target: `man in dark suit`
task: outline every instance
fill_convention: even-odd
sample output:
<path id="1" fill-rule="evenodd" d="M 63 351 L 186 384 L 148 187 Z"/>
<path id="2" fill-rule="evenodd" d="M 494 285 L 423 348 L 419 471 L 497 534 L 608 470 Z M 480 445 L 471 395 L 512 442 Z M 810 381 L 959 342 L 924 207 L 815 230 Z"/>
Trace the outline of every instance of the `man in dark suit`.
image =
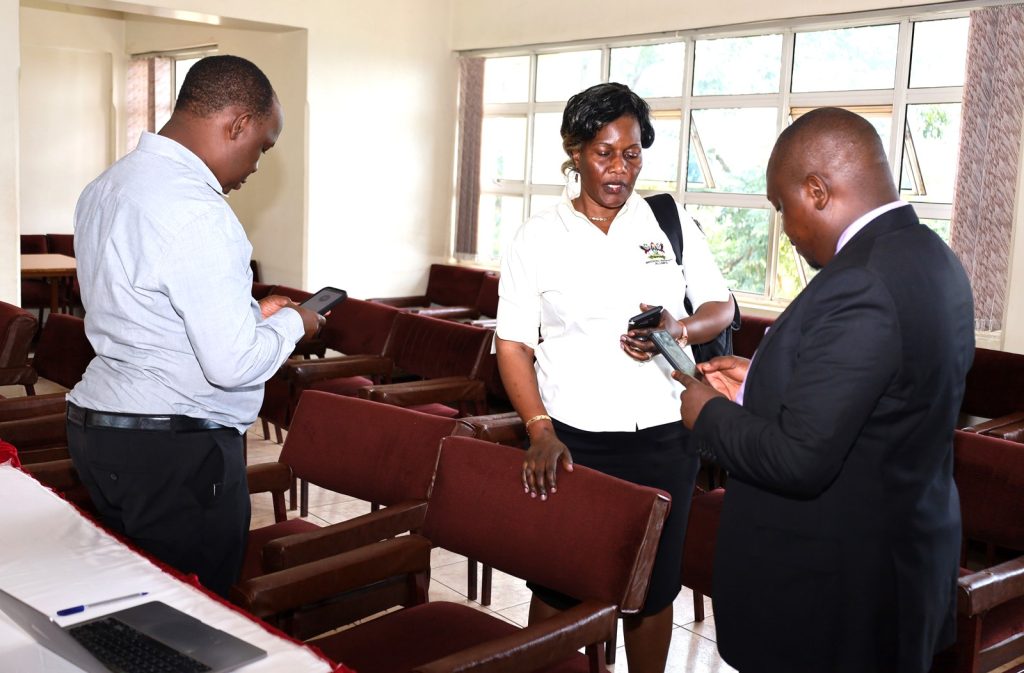
<path id="1" fill-rule="evenodd" d="M 783 228 L 798 252 L 820 272 L 776 320 L 751 361 L 730 356 L 701 365 L 707 385 L 676 371 L 674 376 L 687 387 L 680 410 L 698 451 L 729 471 L 715 558 L 713 598 L 719 649 L 724 659 L 743 673 L 925 672 L 935 653 L 953 642 L 960 535 L 959 499 L 953 480 L 953 430 L 974 348 L 972 295 L 966 275 L 952 251 L 899 199 L 880 139 L 866 119 L 842 109 L 824 108 L 803 115 L 781 134 L 767 166 L 767 198 L 783 217 Z"/>

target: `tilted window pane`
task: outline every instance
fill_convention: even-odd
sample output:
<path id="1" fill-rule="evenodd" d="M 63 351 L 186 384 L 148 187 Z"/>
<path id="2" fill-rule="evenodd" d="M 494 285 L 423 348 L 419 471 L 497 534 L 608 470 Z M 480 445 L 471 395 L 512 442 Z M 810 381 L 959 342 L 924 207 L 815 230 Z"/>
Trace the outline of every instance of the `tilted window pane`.
<path id="1" fill-rule="evenodd" d="M 964 73 L 966 59 L 969 18 L 963 18 L 916 22 L 914 28 L 911 57 L 910 86 L 914 88 L 948 86 L 962 86 L 964 82 Z"/>
<path id="2" fill-rule="evenodd" d="M 610 81 L 625 84 L 641 97 L 671 97 L 681 95 L 685 54 L 685 44 L 680 42 L 611 49 L 610 58 Z"/>
<path id="3" fill-rule="evenodd" d="M 796 34 L 792 91 L 797 92 L 879 89 L 890 89 L 894 87 L 899 25 L 887 25 L 800 33 Z"/>
<path id="4" fill-rule="evenodd" d="M 900 188 L 902 198 L 912 201 L 939 203 L 951 203 L 956 178 L 961 112 L 961 104 L 957 103 L 942 104 L 907 105 L 906 129 L 904 139 Z"/>
<path id="5" fill-rule="evenodd" d="M 568 158 L 563 149 L 560 131 L 562 113 L 537 113 L 535 119 L 533 145 L 533 168 L 532 183 L 561 185 L 565 183 L 565 178 L 561 170 L 561 166 Z"/>
<path id="6" fill-rule="evenodd" d="M 481 194 L 478 216 L 477 247 L 479 261 L 493 260 L 497 261 L 522 223 L 524 199 L 519 196 Z"/>
<path id="7" fill-rule="evenodd" d="M 541 102 L 558 101 L 566 101 L 571 96 L 601 81 L 601 52 L 597 50 L 581 51 L 538 55 L 536 93 L 536 100 Z"/>
<path id="8" fill-rule="evenodd" d="M 778 244 L 779 248 L 776 275 L 776 284 L 773 299 L 780 300 L 790 300 L 796 297 L 817 272 L 808 265 L 806 261 L 797 252 L 786 235 L 781 233 Z"/>
<path id="9" fill-rule="evenodd" d="M 689 204 L 685 208 L 700 224 L 705 233 L 716 262 L 731 290 L 764 295 L 766 288 L 770 213 L 769 209 L 749 208 L 719 207 Z"/>
<path id="10" fill-rule="evenodd" d="M 691 119 L 688 178 L 697 176 L 699 181 L 688 182 L 687 191 L 765 194 L 765 170 L 776 136 L 776 108 L 728 108 L 721 109 L 694 110 Z"/>
<path id="11" fill-rule="evenodd" d="M 485 117 L 483 121 L 481 144 L 481 184 L 485 186 L 496 182 L 501 179 L 522 181 L 525 177 L 526 117 Z"/>
<path id="12" fill-rule="evenodd" d="M 529 56 L 517 56 L 515 57 L 491 58 L 485 60 L 483 98 L 485 103 L 515 103 L 527 101 L 529 92 L 529 68 L 530 60 Z"/>
<path id="13" fill-rule="evenodd" d="M 777 34 L 757 36 L 696 41 L 693 95 L 703 95 L 778 93 L 780 80 L 782 36 Z"/>
<path id="14" fill-rule="evenodd" d="M 643 167 L 636 186 L 637 189 L 665 191 L 675 191 L 678 177 L 680 143 L 681 121 L 678 117 L 655 118 L 651 119 L 655 132 L 655 143 L 649 148 L 642 151 Z"/>

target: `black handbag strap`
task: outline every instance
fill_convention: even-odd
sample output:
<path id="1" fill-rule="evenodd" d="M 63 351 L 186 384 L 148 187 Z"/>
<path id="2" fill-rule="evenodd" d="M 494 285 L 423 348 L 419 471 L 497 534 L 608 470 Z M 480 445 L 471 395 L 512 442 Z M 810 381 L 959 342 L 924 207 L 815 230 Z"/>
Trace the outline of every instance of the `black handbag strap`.
<path id="1" fill-rule="evenodd" d="M 645 197 L 660 227 L 668 238 L 675 254 L 676 265 L 682 265 L 683 238 L 681 222 L 674 197 L 667 193 L 663 193 Z"/>

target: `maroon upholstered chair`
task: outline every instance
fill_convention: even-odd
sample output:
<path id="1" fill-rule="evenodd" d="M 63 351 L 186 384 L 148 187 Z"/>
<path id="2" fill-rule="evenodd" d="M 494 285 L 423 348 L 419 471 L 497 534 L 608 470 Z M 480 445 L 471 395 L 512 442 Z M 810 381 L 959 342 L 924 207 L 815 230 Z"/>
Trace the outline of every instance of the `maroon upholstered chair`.
<path id="1" fill-rule="evenodd" d="M 751 358 L 774 319 L 753 315 L 742 315 L 740 328 L 733 335 L 733 349 L 735 354 L 747 358 Z"/>
<path id="2" fill-rule="evenodd" d="M 28 357 L 32 340 L 37 330 L 37 318 L 23 308 L 0 301 L 0 385 L 20 385 L 25 387 L 27 394 L 34 394 L 34 385 L 38 377 L 37 373 L 29 364 Z"/>
<path id="3" fill-rule="evenodd" d="M 710 491 L 696 494 L 691 502 L 682 561 L 681 583 L 692 590 L 695 621 L 703 621 L 705 617 L 704 604 L 704 596 L 711 597 L 712 587 L 712 574 L 717 538 L 717 533 L 725 491 L 721 487 Z"/>
<path id="4" fill-rule="evenodd" d="M 46 234 L 48 253 L 65 255 L 71 257 L 75 257 L 74 234 Z M 67 285 L 62 285 L 62 294 L 61 301 L 66 313 L 82 306 L 81 301 L 80 288 L 76 273 Z"/>
<path id="5" fill-rule="evenodd" d="M 432 264 L 429 270 L 426 291 L 421 295 L 381 298 L 376 298 L 369 300 L 405 309 L 438 306 L 471 308 L 475 305 L 486 271 L 458 265 L 440 264 Z"/>
<path id="6" fill-rule="evenodd" d="M 442 602 L 423 602 L 422 581 L 430 560 L 421 551 L 418 569 L 412 558 L 417 534 L 390 541 L 408 547 L 392 550 L 378 547 L 379 557 L 371 561 L 367 548 L 347 559 L 345 554 L 261 577 L 239 586 L 242 605 L 260 617 L 282 624 L 292 610 L 338 592 L 355 591 L 363 584 L 386 578 L 405 577 L 408 594 L 421 602 L 316 640 L 316 645 L 329 656 L 363 673 L 475 670 L 512 671 L 603 671 L 602 647 L 616 627 L 618 612 L 633 613 L 643 606 L 654 554 L 670 501 L 664 494 L 579 466 L 560 481 L 558 497 L 544 502 L 526 497 L 516 487 L 523 463 L 521 451 L 471 438 L 450 437 L 443 440 L 439 465 L 422 532 L 431 542 L 581 599 L 580 605 L 524 628 L 464 605 Z M 501 534 L 495 535 L 493 522 L 501 522 Z"/>
<path id="7" fill-rule="evenodd" d="M 50 309 L 50 288 L 47 280 L 37 279 L 26 279 L 21 281 L 21 307 L 28 309 L 38 309 L 38 321 L 37 330 L 43 325 L 43 309 Z M 49 253 L 46 234 L 20 234 L 20 254 L 44 254 Z"/>
<path id="8" fill-rule="evenodd" d="M 95 353 L 86 335 L 84 319 L 65 314 L 55 314 L 49 316 L 39 338 L 31 365 L 39 375 L 68 389 L 73 388 L 81 379 Z"/>
<path id="9" fill-rule="evenodd" d="M 496 318 L 497 310 L 499 277 L 498 273 L 486 272 L 480 283 L 480 288 L 476 298 L 470 306 L 448 306 L 438 305 L 406 309 L 423 315 L 445 319 L 465 321 L 479 321 L 490 322 Z"/>
<path id="10" fill-rule="evenodd" d="M 961 408 L 961 416 L 964 423 L 964 430 L 1020 442 L 1024 440 L 1024 355 L 976 347 L 974 360 L 966 378 L 964 399 Z"/>
<path id="11" fill-rule="evenodd" d="M 955 477 L 960 496 L 965 550 L 958 590 L 957 643 L 950 649 L 936 659 L 935 672 L 981 673 L 1002 667 L 1024 655 L 1024 555 L 1024 469 L 1024 447 L 1017 443 L 958 430 L 954 437 Z M 1017 666 L 1002 670 L 1020 671 L 1019 661 Z M 978 543 L 981 548 L 980 558 L 975 558 Z"/>
<path id="12" fill-rule="evenodd" d="M 309 562 L 416 529 L 422 524 L 426 503 L 433 482 L 441 438 L 456 433 L 469 434 L 469 430 L 457 421 L 381 404 L 315 391 L 304 392 L 278 461 L 249 466 L 250 492 L 258 492 L 257 483 L 277 484 L 275 490 L 283 507 L 283 490 L 289 486 L 293 475 L 331 491 L 386 506 L 351 520 L 323 528 L 302 519 L 285 520 L 250 531 L 242 580 Z M 292 628 L 307 636 L 317 632 L 299 623 L 323 619 L 323 609 L 317 609 L 317 618 L 296 618 Z M 352 604 L 333 606 L 331 615 L 347 614 L 354 609 Z M 354 604 L 365 606 L 377 599 L 363 597 Z"/>

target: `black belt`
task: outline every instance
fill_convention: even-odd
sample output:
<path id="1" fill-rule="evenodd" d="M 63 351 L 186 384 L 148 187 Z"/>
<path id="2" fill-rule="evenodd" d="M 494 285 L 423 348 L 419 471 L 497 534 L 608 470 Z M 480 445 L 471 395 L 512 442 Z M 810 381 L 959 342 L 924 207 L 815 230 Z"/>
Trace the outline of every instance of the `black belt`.
<path id="1" fill-rule="evenodd" d="M 69 402 L 67 402 L 67 420 L 74 425 L 89 428 L 93 427 L 119 429 L 159 431 L 192 432 L 227 429 L 226 427 L 211 420 L 201 419 L 180 415 L 149 415 L 103 412 L 86 409 Z"/>

